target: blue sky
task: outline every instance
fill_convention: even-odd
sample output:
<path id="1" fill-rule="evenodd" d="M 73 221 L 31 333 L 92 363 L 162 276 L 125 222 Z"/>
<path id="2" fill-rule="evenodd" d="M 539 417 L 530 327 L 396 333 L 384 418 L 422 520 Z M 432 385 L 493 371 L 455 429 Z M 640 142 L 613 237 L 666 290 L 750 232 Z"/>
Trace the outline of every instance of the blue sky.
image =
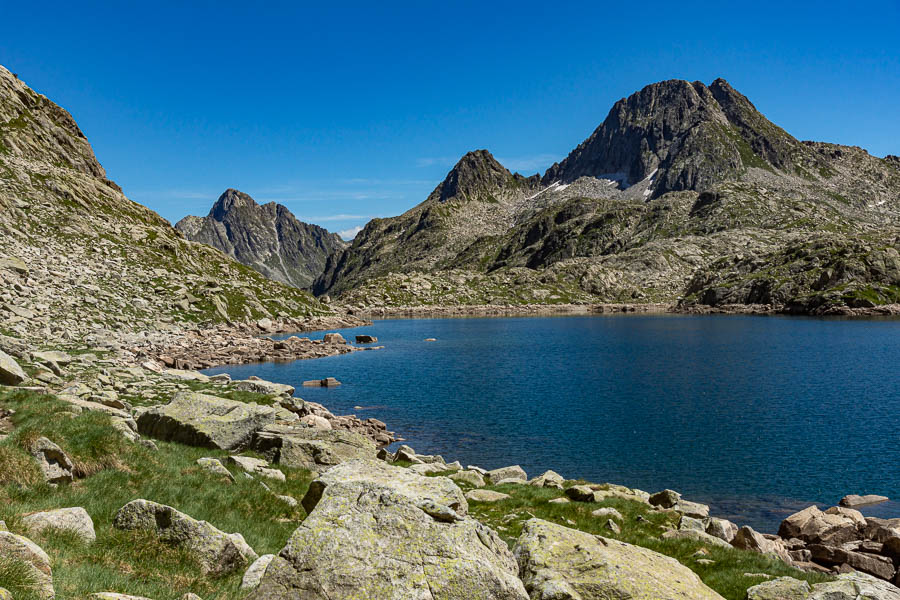
<path id="1" fill-rule="evenodd" d="M 122 2 L 3 2 L 0 8 L 0 62 L 74 115 L 110 176 L 132 197 L 174 222 L 187 214 L 205 215 L 223 189 L 237 187 L 262 202 L 283 202 L 299 217 L 337 231 L 351 231 L 374 216 L 393 216 L 422 201 L 464 152 L 486 147 L 510 169 L 529 174 L 547 169 L 592 132 L 615 101 L 654 81 L 677 78 L 707 82 L 722 76 L 795 137 L 863 146 L 877 156 L 900 152 L 900 0 L 864 2 L 857 9 L 845 2 L 716 3 L 484 2 L 301 3 L 193 2 Z"/>

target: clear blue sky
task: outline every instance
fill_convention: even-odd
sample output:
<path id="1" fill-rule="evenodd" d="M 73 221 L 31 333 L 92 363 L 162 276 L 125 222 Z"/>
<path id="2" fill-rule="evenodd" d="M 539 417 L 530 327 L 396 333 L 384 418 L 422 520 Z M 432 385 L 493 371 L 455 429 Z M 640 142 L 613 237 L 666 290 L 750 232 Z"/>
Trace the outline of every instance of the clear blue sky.
<path id="1" fill-rule="evenodd" d="M 676 78 L 709 82 L 722 75 L 768 116 L 796 137 L 858 145 L 879 156 L 900 151 L 900 0 L 852 3 L 812 2 L 623 3 L 577 2 L 481 2 L 296 3 L 180 2 L 3 2 L 0 8 L 0 62 L 74 115 L 108 173 L 132 197 L 174 222 L 187 214 L 205 215 L 218 195 L 229 186 L 241 189 L 262 202 L 273 200 L 286 204 L 297 216 L 336 230 L 351 230 L 374 216 L 393 216 L 422 201 L 464 152 L 487 147 L 508 167 L 528 174 L 543 170 L 589 135 L 617 100 L 654 81 Z"/>

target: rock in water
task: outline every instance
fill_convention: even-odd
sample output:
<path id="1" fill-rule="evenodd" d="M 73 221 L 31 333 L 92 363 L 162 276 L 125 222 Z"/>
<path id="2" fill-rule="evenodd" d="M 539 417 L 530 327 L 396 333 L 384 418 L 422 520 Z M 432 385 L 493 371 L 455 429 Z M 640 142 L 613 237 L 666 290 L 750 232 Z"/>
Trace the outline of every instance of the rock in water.
<path id="1" fill-rule="evenodd" d="M 539 519 L 530 519 L 525 524 L 514 551 L 525 586 L 533 599 L 561 599 L 606 600 L 610 598 L 646 598 L 661 599 L 721 600 L 721 596 L 704 584 L 697 575 L 674 559 L 641 547 L 575 530 Z"/>
<path id="2" fill-rule="evenodd" d="M 249 600 L 303 599 L 308 600 L 346 600 L 362 598 L 385 600 L 430 599 L 455 600 L 489 599 L 498 600 L 524 600 L 528 597 L 518 577 L 515 560 L 504 542 L 489 528 L 470 518 L 455 520 L 436 519 L 418 506 L 415 497 L 427 491 L 429 478 L 414 476 L 423 481 L 415 483 L 407 479 L 397 487 L 390 481 L 359 480 L 334 482 L 326 487 L 314 509 L 294 533 L 278 557 L 271 562 L 257 590 L 249 596 Z"/>
<path id="3" fill-rule="evenodd" d="M 156 532 L 161 540 L 172 545 L 184 547 L 196 557 L 204 573 L 216 575 L 224 574 L 243 567 L 258 557 L 239 534 L 226 534 L 205 521 L 199 521 L 178 511 L 172 507 L 141 499 L 137 499 L 123 506 L 116 514 L 113 524 L 119 530 L 144 530 Z"/>
<path id="4" fill-rule="evenodd" d="M 355 339 L 357 343 L 364 344 L 376 343 L 379 339 L 377 337 L 369 335 L 357 335 Z"/>
<path id="5" fill-rule="evenodd" d="M 889 497 L 878 495 L 851 495 L 853 494 L 843 497 L 838 504 L 843 507 L 852 508 L 880 503 L 888 501 Z"/>
<path id="6" fill-rule="evenodd" d="M 245 403 L 194 392 L 179 392 L 169 404 L 154 407 L 140 414 L 137 420 L 139 432 L 144 435 L 194 446 L 210 447 L 226 450 L 241 449 L 249 444 L 254 433 L 276 420 L 276 410 L 271 407 Z"/>
<path id="7" fill-rule="evenodd" d="M 42 600 L 48 600 L 54 598 L 55 594 L 53 584 L 50 560 L 46 553 L 32 541 L 25 537 L 2 531 L 0 535 L 0 557 L 16 560 L 26 565 L 29 575 L 33 582 L 35 594 Z"/>
<path id="8" fill-rule="evenodd" d="M 93 521 L 83 507 L 71 507 L 35 513 L 22 517 L 22 522 L 31 534 L 38 533 L 48 528 L 70 531 L 86 542 L 94 542 L 96 538 Z"/>
<path id="9" fill-rule="evenodd" d="M 18 385 L 26 380 L 27 376 L 15 360 L 0 349 L 0 384 L 14 386 Z"/>

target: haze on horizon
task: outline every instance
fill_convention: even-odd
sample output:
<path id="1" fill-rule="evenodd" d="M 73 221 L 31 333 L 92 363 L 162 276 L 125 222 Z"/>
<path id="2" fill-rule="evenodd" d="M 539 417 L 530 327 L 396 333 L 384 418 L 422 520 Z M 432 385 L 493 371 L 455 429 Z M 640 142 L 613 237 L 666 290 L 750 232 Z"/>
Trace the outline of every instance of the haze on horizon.
<path id="1" fill-rule="evenodd" d="M 674 78 L 704 81 L 724 77 L 773 121 L 798 138 L 862 146 L 876 156 L 900 153 L 900 64 L 900 2 L 882 0 L 854 13 L 839 3 L 756 4 L 755 8 L 647 3 L 619 15 L 595 4 L 493 3 L 488 8 L 470 1 L 441 6 L 404 3 L 388 7 L 351 3 L 337 8 L 269 3 L 262 9 L 232 2 L 184 7 L 168 1 L 151 10 L 102 1 L 83 6 L 51 2 L 40 9 L 55 14 L 51 21 L 24 5 L 5 6 L 0 31 L 0 63 L 74 114 L 107 171 L 129 197 L 152 208 L 174 223 L 187 214 L 204 215 L 226 187 L 241 189 L 259 201 L 284 203 L 297 217 L 349 236 L 372 217 L 396 215 L 422 201 L 465 151 L 487 147 L 508 169 L 526 174 L 545 171 L 598 127 L 614 102 L 652 82 Z"/>

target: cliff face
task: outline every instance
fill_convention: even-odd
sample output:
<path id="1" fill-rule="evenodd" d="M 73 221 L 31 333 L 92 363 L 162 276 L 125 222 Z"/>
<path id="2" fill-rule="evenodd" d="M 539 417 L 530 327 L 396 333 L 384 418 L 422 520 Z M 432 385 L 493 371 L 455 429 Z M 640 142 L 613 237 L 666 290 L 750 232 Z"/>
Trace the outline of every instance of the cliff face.
<path id="1" fill-rule="evenodd" d="M 338 235 L 318 226 L 301 222 L 284 206 L 274 203 L 259 205 L 248 195 L 233 189 L 228 189 L 221 195 L 206 217 L 187 216 L 174 226 L 188 239 L 210 245 L 270 278 L 298 288 L 310 288 L 313 282 L 324 270 L 327 257 L 333 253 L 344 249 L 347 245 Z"/>
<path id="2" fill-rule="evenodd" d="M 800 312 L 828 311 L 842 307 L 897 302 L 900 276 L 892 258 L 900 245 L 900 164 L 894 155 L 880 160 L 859 148 L 796 140 L 758 111 L 750 101 L 721 78 L 710 84 L 672 80 L 653 84 L 616 103 L 600 126 L 564 159 L 539 178 L 510 174 L 484 150 L 465 155 L 425 202 L 401 216 L 371 222 L 348 249 L 332 256 L 314 288 L 317 293 L 344 294 L 346 303 L 362 304 L 491 302 L 603 301 L 620 302 L 645 301 L 721 304 L 765 302 Z M 514 290 L 472 293 L 465 271 L 490 275 L 490 281 L 508 281 Z M 809 243 L 817 259 L 795 265 L 791 248 Z M 415 275 L 418 294 L 396 289 L 396 274 Z M 721 264 L 736 265 L 722 272 Z"/>

